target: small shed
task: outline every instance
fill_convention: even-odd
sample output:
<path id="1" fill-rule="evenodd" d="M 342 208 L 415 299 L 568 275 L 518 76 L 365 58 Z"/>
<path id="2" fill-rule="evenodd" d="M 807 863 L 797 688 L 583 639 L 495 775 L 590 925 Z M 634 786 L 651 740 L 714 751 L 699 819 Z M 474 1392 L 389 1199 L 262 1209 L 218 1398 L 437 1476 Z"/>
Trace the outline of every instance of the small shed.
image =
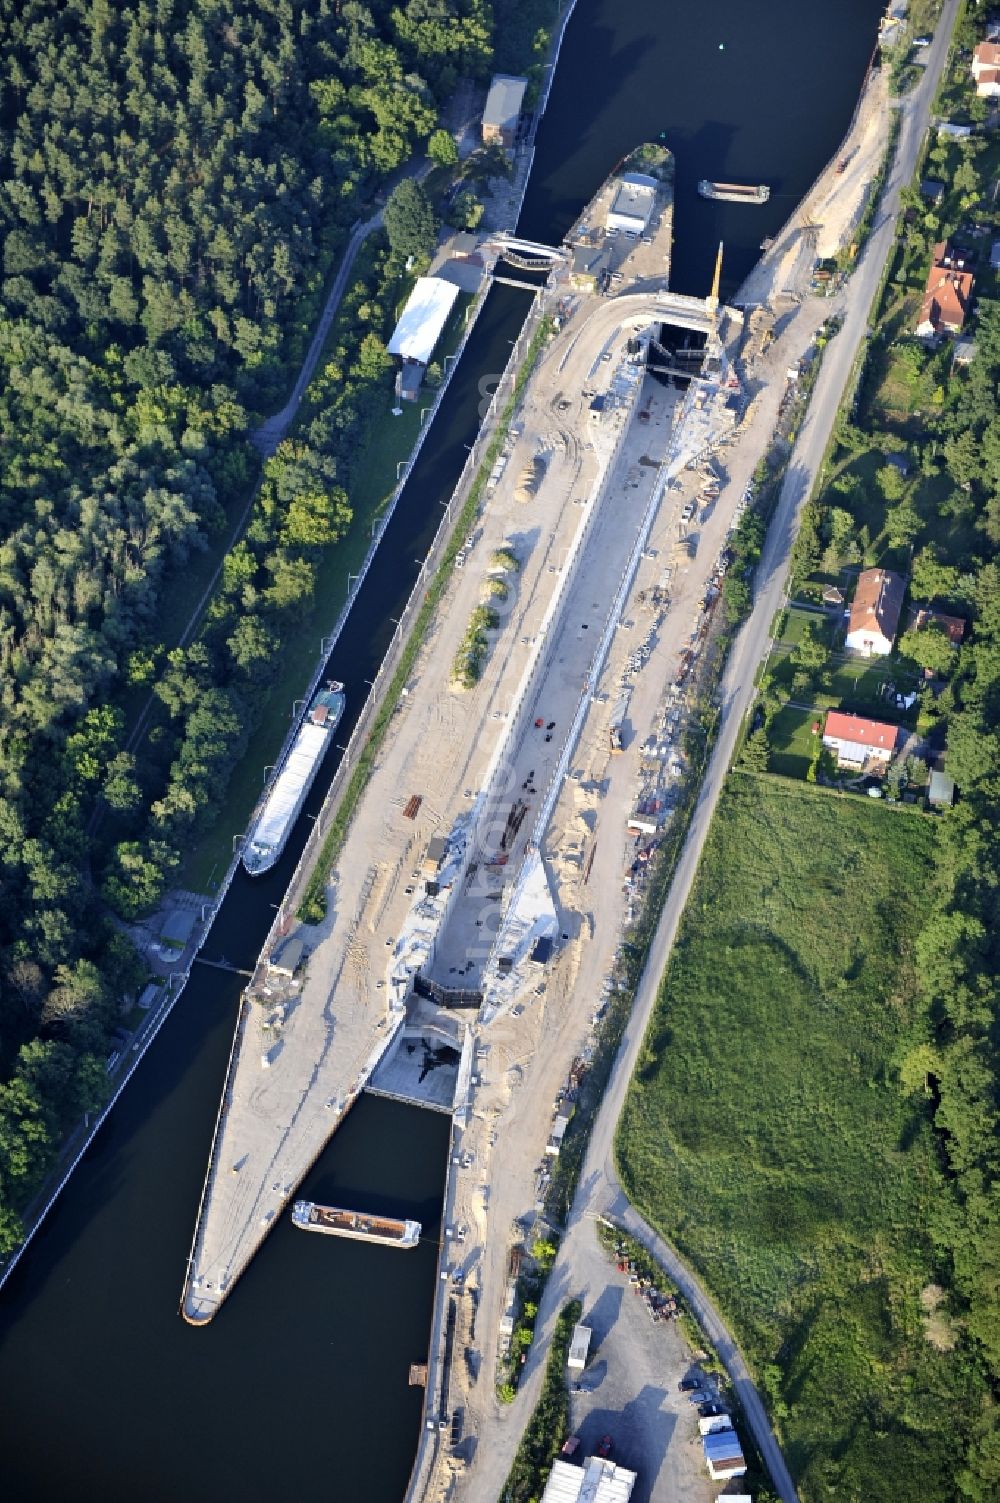
<path id="1" fill-rule="evenodd" d="M 823 590 L 822 597 L 824 604 L 832 606 L 843 606 L 845 599 L 843 591 L 838 587 L 834 585 L 830 585 Z"/>
<path id="2" fill-rule="evenodd" d="M 744 1475 L 747 1469 L 742 1449 L 735 1431 L 730 1428 L 713 1432 L 703 1437 L 702 1441 L 706 1464 L 711 1478 L 717 1482 Z"/>
<path id="3" fill-rule="evenodd" d="M 905 477 L 909 474 L 910 468 L 910 462 L 909 458 L 905 453 L 897 451 L 886 455 L 886 463 L 897 471 L 901 476 Z"/>
<path id="4" fill-rule="evenodd" d="M 268 965 L 270 971 L 276 975 L 291 979 L 301 964 L 305 956 L 305 943 L 301 932 L 295 931 L 277 945 L 269 958 Z"/>
<path id="5" fill-rule="evenodd" d="M 995 270 L 1000 268 L 1000 239 L 992 243 L 990 260 L 991 268 Z"/>
<path id="6" fill-rule="evenodd" d="M 953 806 L 955 794 L 955 783 L 947 774 L 939 770 L 931 771 L 928 793 L 928 803 L 933 808 L 944 808 Z"/>
<path id="7" fill-rule="evenodd" d="M 558 1157 L 571 1118 L 572 1112 L 561 1113 L 555 1118 L 551 1134 L 547 1142 L 545 1151 L 548 1156 Z"/>
<path id="8" fill-rule="evenodd" d="M 568 1368 L 572 1371 L 582 1371 L 586 1366 L 592 1335 L 592 1329 L 579 1322 L 573 1329 L 567 1362 Z"/>
<path id="9" fill-rule="evenodd" d="M 965 367 L 969 366 L 975 358 L 977 348 L 975 339 L 970 338 L 961 338 L 954 343 L 952 362 L 954 366 Z"/>
<path id="10" fill-rule="evenodd" d="M 437 874 L 443 862 L 447 852 L 447 840 L 441 836 L 433 836 L 428 844 L 427 849 L 422 865 L 422 871 L 425 876 L 433 877 Z"/>
<path id="11" fill-rule="evenodd" d="M 945 184 L 940 180 L 929 178 L 921 181 L 920 188 L 921 196 L 929 202 L 936 205 L 941 201 L 945 192 Z"/>

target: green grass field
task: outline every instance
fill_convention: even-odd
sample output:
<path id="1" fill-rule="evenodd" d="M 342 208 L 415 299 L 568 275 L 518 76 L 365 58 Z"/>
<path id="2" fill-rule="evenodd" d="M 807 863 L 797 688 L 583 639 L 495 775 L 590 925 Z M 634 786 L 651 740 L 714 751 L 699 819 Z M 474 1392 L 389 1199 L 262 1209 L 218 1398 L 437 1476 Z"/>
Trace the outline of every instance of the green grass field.
<path id="1" fill-rule="evenodd" d="M 812 727 L 821 717 L 814 712 L 786 705 L 772 717 L 768 730 L 768 739 L 771 750 L 768 762 L 768 771 L 790 777 L 804 778 L 811 761 L 815 739 L 812 733 Z"/>
<path id="2" fill-rule="evenodd" d="M 921 1092 L 907 1097 L 898 1082 L 901 1064 L 929 1027 L 912 999 L 911 942 L 929 906 L 934 824 L 923 816 L 734 772 L 721 801 L 619 1128 L 618 1152 L 623 1181 L 634 1202 L 689 1258 L 722 1305 L 763 1385 L 793 1472 L 808 1503 L 897 1503 L 902 1495 L 933 1503 L 949 1499 L 975 1380 L 964 1357 L 948 1349 L 950 1325 L 927 1326 L 928 1289 L 948 1281 L 934 1257 L 932 1223 L 949 1198 Z"/>
<path id="3" fill-rule="evenodd" d="M 791 606 L 783 613 L 784 619 L 783 628 L 778 639 L 781 643 L 789 647 L 796 646 L 802 639 L 808 626 L 818 639 L 829 644 L 832 633 L 832 619 L 824 612 L 810 611 Z"/>

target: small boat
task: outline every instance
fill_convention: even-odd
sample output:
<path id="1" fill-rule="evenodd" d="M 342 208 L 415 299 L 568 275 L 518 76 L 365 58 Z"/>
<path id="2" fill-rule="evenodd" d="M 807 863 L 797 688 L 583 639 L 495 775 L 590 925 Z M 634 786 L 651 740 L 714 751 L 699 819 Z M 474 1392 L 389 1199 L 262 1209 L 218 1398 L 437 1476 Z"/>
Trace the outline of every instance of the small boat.
<path id="1" fill-rule="evenodd" d="M 747 185 L 707 180 L 701 180 L 698 185 L 698 193 L 707 199 L 762 204 L 770 198 L 770 187 L 766 185 Z"/>
<path id="2" fill-rule="evenodd" d="M 294 1225 L 304 1230 L 411 1249 L 418 1244 L 422 1230 L 420 1222 L 366 1214 L 300 1200 L 293 1205 L 292 1220 Z"/>

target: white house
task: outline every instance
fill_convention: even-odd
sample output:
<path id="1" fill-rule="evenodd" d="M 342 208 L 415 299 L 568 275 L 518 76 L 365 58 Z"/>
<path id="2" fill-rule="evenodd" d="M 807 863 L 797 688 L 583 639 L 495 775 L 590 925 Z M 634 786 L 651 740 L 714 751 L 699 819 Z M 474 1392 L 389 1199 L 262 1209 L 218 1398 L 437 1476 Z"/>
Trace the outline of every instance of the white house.
<path id="1" fill-rule="evenodd" d="M 993 41 L 984 41 L 977 46 L 973 54 L 971 69 L 976 84 L 977 96 L 985 98 L 1000 97 L 1000 44 Z"/>
<path id="2" fill-rule="evenodd" d="M 848 650 L 869 655 L 887 655 L 891 653 L 899 625 L 906 583 L 902 576 L 887 570 L 877 568 L 864 571 L 860 574 L 851 610 L 845 644 Z"/>
<path id="3" fill-rule="evenodd" d="M 838 767 L 861 770 L 867 767 L 884 767 L 892 760 L 899 736 L 899 727 L 893 725 L 838 711 L 829 711 L 823 733 L 823 745 L 835 753 Z"/>

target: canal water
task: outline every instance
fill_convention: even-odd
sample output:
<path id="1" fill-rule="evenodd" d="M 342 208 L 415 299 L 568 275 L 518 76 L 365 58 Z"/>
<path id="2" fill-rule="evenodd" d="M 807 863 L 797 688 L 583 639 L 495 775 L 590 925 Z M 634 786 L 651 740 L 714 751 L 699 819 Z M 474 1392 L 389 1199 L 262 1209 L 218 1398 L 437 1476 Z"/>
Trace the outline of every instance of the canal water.
<path id="1" fill-rule="evenodd" d="M 408 1364 L 426 1355 L 448 1130 L 447 1118 L 381 1100 L 362 1098 L 305 1183 L 303 1194 L 420 1219 L 428 1239 L 415 1251 L 373 1248 L 277 1227 L 215 1322 L 201 1331 L 183 1325 L 177 1305 L 234 1018 L 239 983 L 224 972 L 196 965 L 191 983 L 116 1110 L 0 1298 L 0 1492 L 7 1503 L 40 1503 L 65 1497 L 218 1503 L 323 1495 L 396 1503 L 405 1489 L 420 1422 L 420 1391 L 407 1387 Z M 754 263 L 760 239 L 777 228 L 844 134 L 873 43 L 882 0 L 771 0 L 765 8 L 742 0 L 578 0 L 543 123 L 520 229 L 535 238 L 557 243 L 610 168 L 640 140 L 661 137 L 678 155 L 673 287 L 680 292 L 707 292 L 719 238 L 726 241 L 724 288 L 733 289 Z M 478 424 L 481 381 L 502 370 L 527 307 L 525 294 L 499 287 L 492 291 L 329 667 L 348 687 L 345 740 L 400 612 Z M 209 937 L 206 954 L 252 964 L 326 788 L 318 784 L 282 863 L 263 879 L 236 878 Z M 762 209 L 709 203 L 695 193 L 702 176 L 772 184 L 771 202 Z"/>

